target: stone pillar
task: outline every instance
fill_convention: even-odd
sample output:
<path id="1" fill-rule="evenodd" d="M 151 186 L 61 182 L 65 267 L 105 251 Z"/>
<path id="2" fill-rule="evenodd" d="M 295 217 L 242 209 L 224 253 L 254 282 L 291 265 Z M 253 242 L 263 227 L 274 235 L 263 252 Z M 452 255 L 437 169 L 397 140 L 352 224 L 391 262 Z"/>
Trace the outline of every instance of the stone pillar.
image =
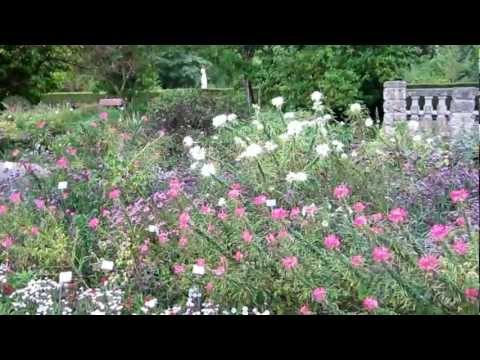
<path id="1" fill-rule="evenodd" d="M 405 121 L 407 118 L 406 99 L 407 87 L 407 83 L 404 81 L 389 81 L 384 83 L 384 123 L 385 131 L 390 134 L 393 129 L 394 122 L 401 120 Z"/>
<path id="2" fill-rule="evenodd" d="M 442 135 L 447 133 L 448 131 L 447 118 L 448 110 L 446 100 L 447 100 L 447 96 L 441 95 L 438 96 L 437 115 L 437 124 L 439 128 Z"/>
<path id="3" fill-rule="evenodd" d="M 471 131 L 475 124 L 474 112 L 475 106 L 475 97 L 479 89 L 473 87 L 469 88 L 465 87 L 466 88 L 460 88 L 454 89 L 452 96 L 451 115 L 449 126 L 453 136 L 461 135 L 465 131 Z"/>
<path id="4" fill-rule="evenodd" d="M 419 121 L 419 115 L 420 111 L 419 102 L 419 96 L 413 95 L 411 97 L 412 102 L 411 105 L 410 113 L 411 111 L 411 120 Z"/>

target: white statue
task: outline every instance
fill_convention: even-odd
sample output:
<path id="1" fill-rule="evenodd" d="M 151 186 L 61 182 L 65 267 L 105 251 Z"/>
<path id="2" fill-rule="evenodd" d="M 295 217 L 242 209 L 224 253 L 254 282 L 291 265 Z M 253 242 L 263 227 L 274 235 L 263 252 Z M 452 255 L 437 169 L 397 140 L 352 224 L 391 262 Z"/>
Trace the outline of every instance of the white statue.
<path id="1" fill-rule="evenodd" d="M 208 82 L 206 72 L 206 70 L 203 66 L 201 69 L 201 88 L 203 89 L 207 89 L 208 87 Z"/>

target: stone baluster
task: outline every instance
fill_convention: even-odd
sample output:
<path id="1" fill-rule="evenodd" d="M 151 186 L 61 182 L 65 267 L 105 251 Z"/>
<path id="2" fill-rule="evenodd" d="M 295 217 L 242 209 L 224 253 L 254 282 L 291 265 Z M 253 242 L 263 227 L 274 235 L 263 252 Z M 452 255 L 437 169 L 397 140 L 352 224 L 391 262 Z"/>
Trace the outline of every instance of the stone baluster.
<path id="1" fill-rule="evenodd" d="M 447 117 L 448 113 L 447 102 L 447 96 L 441 95 L 438 96 L 437 115 L 437 125 L 439 129 L 441 134 L 445 134 L 448 130 Z"/>
<path id="2" fill-rule="evenodd" d="M 403 120 L 405 121 L 407 117 L 406 101 L 407 83 L 404 81 L 390 81 L 384 83 L 384 125 L 386 133 L 390 133 L 393 131 L 394 123 L 397 121 Z"/>
<path id="3" fill-rule="evenodd" d="M 409 119 L 417 121 L 419 120 L 420 107 L 419 106 L 419 96 L 416 96 L 412 95 L 411 98 L 412 101 L 410 110 L 411 116 L 411 118 Z"/>

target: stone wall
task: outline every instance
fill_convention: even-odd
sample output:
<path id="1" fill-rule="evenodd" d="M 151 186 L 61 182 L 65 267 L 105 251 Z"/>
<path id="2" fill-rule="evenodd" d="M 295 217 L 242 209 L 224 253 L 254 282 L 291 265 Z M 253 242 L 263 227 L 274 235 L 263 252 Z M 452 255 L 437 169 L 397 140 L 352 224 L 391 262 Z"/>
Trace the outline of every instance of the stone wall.
<path id="1" fill-rule="evenodd" d="M 479 98 L 480 92 L 478 86 L 439 86 L 432 87 L 410 86 L 404 81 L 389 81 L 384 84 L 384 126 L 387 132 L 391 130 L 396 121 L 418 120 L 422 129 L 429 130 L 439 134 L 455 136 L 478 127 L 479 119 Z"/>

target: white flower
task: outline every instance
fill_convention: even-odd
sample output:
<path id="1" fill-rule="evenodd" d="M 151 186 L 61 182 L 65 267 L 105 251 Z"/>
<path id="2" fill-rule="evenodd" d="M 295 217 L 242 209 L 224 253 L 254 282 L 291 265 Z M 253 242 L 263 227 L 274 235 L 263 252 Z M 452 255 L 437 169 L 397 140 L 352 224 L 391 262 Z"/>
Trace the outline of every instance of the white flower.
<path id="1" fill-rule="evenodd" d="M 245 141 L 238 137 L 234 137 L 234 143 L 239 146 L 244 147 L 246 147 L 246 145 Z"/>
<path id="2" fill-rule="evenodd" d="M 368 127 L 374 126 L 373 125 L 373 120 L 371 118 L 367 118 L 365 122 L 365 126 Z"/>
<path id="3" fill-rule="evenodd" d="M 194 143 L 194 141 L 192 137 L 188 136 L 184 137 L 183 141 L 183 145 L 188 148 L 192 147 Z"/>
<path id="4" fill-rule="evenodd" d="M 154 298 L 155 299 L 148 300 L 150 301 L 145 302 L 144 306 L 151 309 L 157 306 L 158 300 Z"/>
<path id="5" fill-rule="evenodd" d="M 228 115 L 227 116 L 227 121 L 230 122 L 234 122 L 238 118 L 236 114 L 230 114 Z"/>
<path id="6" fill-rule="evenodd" d="M 326 122 L 327 122 L 332 119 L 332 116 L 329 114 L 327 114 L 323 116 L 323 120 Z"/>
<path id="7" fill-rule="evenodd" d="M 61 272 L 59 275 L 59 282 L 60 284 L 67 283 L 71 282 L 72 278 L 72 272 L 70 271 L 68 272 Z"/>
<path id="8" fill-rule="evenodd" d="M 242 315 L 248 315 L 248 307 L 244 306 L 242 308 Z"/>
<path id="9" fill-rule="evenodd" d="M 354 158 L 358 156 L 358 154 L 354 149 L 351 154 L 352 157 Z"/>
<path id="10" fill-rule="evenodd" d="M 284 133 L 279 135 L 279 140 L 281 140 L 283 142 L 288 141 L 288 140 L 290 137 L 288 133 Z"/>
<path id="11" fill-rule="evenodd" d="M 288 112 L 284 114 L 284 119 L 286 120 L 290 120 L 295 118 L 295 113 L 293 112 Z"/>
<path id="12" fill-rule="evenodd" d="M 325 221 L 322 221 L 321 226 L 322 224 L 322 227 L 326 228 L 330 225 L 329 224 L 327 220 L 323 220 Z"/>
<path id="13" fill-rule="evenodd" d="M 263 124 L 259 121 L 257 120 L 253 120 L 252 123 L 253 126 L 259 131 L 263 130 L 264 128 Z"/>
<path id="14" fill-rule="evenodd" d="M 193 170 L 197 169 L 200 164 L 200 162 L 195 162 L 191 164 L 190 169 Z"/>
<path id="15" fill-rule="evenodd" d="M 211 163 L 206 163 L 208 164 L 204 164 L 201 169 L 201 175 L 204 177 L 208 177 L 216 174 L 216 170 L 213 164 Z"/>
<path id="16" fill-rule="evenodd" d="M 333 140 L 332 143 L 332 145 L 336 148 L 334 149 L 338 152 L 341 152 L 343 150 L 344 146 L 345 145 L 341 142 L 337 140 Z"/>
<path id="17" fill-rule="evenodd" d="M 106 313 L 99 310 L 96 310 L 92 312 L 91 311 L 90 315 L 105 315 Z"/>
<path id="18" fill-rule="evenodd" d="M 251 144 L 239 155 L 238 159 L 247 158 L 254 158 L 258 156 L 263 153 L 263 149 L 260 145 L 256 144 Z"/>
<path id="19" fill-rule="evenodd" d="M 264 146 L 267 151 L 270 152 L 274 151 L 278 146 L 278 145 L 271 141 L 267 141 Z"/>
<path id="20" fill-rule="evenodd" d="M 320 128 L 320 132 L 323 137 L 327 137 L 328 135 L 327 128 L 326 130 L 325 126 L 321 126 Z"/>
<path id="21" fill-rule="evenodd" d="M 190 155 L 194 160 L 199 161 L 205 160 L 205 150 L 199 146 L 197 145 L 190 149 L 189 152 Z"/>
<path id="22" fill-rule="evenodd" d="M 196 275 L 204 275 L 205 273 L 205 268 L 204 266 L 200 266 L 195 264 L 194 266 L 193 264 L 193 268 L 192 273 Z"/>
<path id="23" fill-rule="evenodd" d="M 324 108 L 324 105 L 320 102 L 314 102 L 313 107 L 312 106 L 313 110 L 314 110 L 318 112 L 323 112 Z"/>
<path id="24" fill-rule="evenodd" d="M 221 115 L 219 115 L 213 118 L 212 123 L 215 128 L 223 127 L 227 123 L 228 119 L 227 115 L 223 114 Z"/>
<path id="25" fill-rule="evenodd" d="M 320 102 L 322 100 L 323 96 L 322 92 L 316 91 L 311 94 L 311 98 L 312 102 Z"/>
<path id="26" fill-rule="evenodd" d="M 415 120 L 411 120 L 409 121 L 408 121 L 407 125 L 410 131 L 414 132 L 418 130 L 419 126 L 419 122 Z"/>
<path id="27" fill-rule="evenodd" d="M 267 207 L 275 207 L 276 205 L 276 200 L 274 199 L 267 199 L 266 204 Z"/>
<path id="28" fill-rule="evenodd" d="M 303 182 L 307 180 L 308 176 L 306 173 L 302 172 L 294 173 L 295 172 L 290 172 L 286 177 L 286 181 L 290 183 L 295 182 Z"/>
<path id="29" fill-rule="evenodd" d="M 321 157 L 324 158 L 328 156 L 330 152 L 330 148 L 328 144 L 319 144 L 321 145 L 317 145 L 316 150 L 317 154 Z"/>
<path id="30" fill-rule="evenodd" d="M 226 200 L 224 198 L 220 198 L 218 201 L 217 205 L 220 207 L 222 207 L 226 205 Z"/>
<path id="31" fill-rule="evenodd" d="M 113 261 L 103 260 L 101 264 L 101 270 L 106 271 L 112 271 L 114 267 L 114 263 Z"/>
<path id="32" fill-rule="evenodd" d="M 356 114 L 360 113 L 362 108 L 360 104 L 359 103 L 355 103 L 350 105 L 350 112 L 354 114 Z"/>
<path id="33" fill-rule="evenodd" d="M 67 189 L 68 185 L 68 182 L 64 181 L 58 183 L 58 188 L 59 190 L 63 190 Z"/>
<path id="34" fill-rule="evenodd" d="M 276 97 L 272 99 L 272 105 L 276 107 L 276 108 L 280 110 L 284 103 L 284 98 L 282 97 Z"/>
<path id="35" fill-rule="evenodd" d="M 306 124 L 307 123 L 300 121 L 294 120 L 290 122 L 287 127 L 287 134 L 290 136 L 294 136 L 300 134 L 303 130 Z"/>
<path id="36" fill-rule="evenodd" d="M 347 154 L 343 153 L 341 155 L 341 159 L 345 160 L 346 159 L 348 158 Z"/>

